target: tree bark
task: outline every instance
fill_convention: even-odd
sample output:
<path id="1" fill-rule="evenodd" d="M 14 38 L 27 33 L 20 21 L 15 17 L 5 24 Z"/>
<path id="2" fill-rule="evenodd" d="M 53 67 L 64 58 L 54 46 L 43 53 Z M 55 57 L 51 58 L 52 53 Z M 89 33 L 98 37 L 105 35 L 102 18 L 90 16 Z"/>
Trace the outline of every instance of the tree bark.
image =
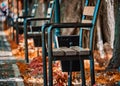
<path id="1" fill-rule="evenodd" d="M 97 47 L 95 44 L 95 49 L 97 49 L 100 55 L 99 58 L 95 58 L 97 57 L 94 58 L 99 59 L 97 62 L 101 65 L 101 63 L 105 65 L 103 66 L 107 66 L 107 63 L 108 65 L 110 59 L 112 56 L 113 50 L 112 52 L 113 46 L 114 34 L 115 26 L 114 11 L 114 0 L 102 0 L 102 5 L 101 3 L 99 15 L 97 21 L 97 25 L 96 23 L 97 27 L 97 31 L 96 35 L 97 33 L 96 41 Z M 103 60 L 105 61 L 102 61 Z"/>
<path id="2" fill-rule="evenodd" d="M 64 0 L 61 5 L 61 22 L 80 22 L 81 20 L 82 6 L 81 7 L 82 3 L 82 0 Z M 66 29 L 63 29 L 61 32 L 62 35 L 67 35 L 71 34 L 71 35 L 75 34 L 79 34 L 79 29 L 73 28 L 68 29 L 70 30 Z"/>
<path id="3" fill-rule="evenodd" d="M 107 67 L 107 69 L 114 69 L 119 68 L 120 64 L 120 18 L 119 20 L 120 16 L 120 0 L 116 0 L 114 1 L 115 5 L 115 37 L 113 49 L 113 55 Z"/>

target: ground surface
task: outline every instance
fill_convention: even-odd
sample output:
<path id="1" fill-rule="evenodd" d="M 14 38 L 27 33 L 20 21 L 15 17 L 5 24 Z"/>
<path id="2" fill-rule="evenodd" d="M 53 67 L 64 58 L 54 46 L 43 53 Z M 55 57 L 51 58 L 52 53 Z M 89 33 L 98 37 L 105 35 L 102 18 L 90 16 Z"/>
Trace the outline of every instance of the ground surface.
<path id="1" fill-rule="evenodd" d="M 6 35 L 3 30 L 2 24 L 0 21 L 0 86 L 24 86 L 22 85 L 23 83 L 23 79 L 18 75 L 17 75 L 19 71 L 16 70 L 18 69 L 16 63 L 17 62 L 19 62 L 19 60 L 16 60 L 12 54 L 10 45 L 6 38 Z"/>
<path id="2" fill-rule="evenodd" d="M 29 59 L 31 60 L 29 64 L 21 63 L 22 62 L 17 62 L 17 64 L 21 73 L 21 75 L 24 80 L 25 85 L 28 86 L 43 86 L 43 74 L 42 70 L 43 72 L 42 66 L 43 68 L 42 60 L 41 49 L 39 49 L 39 56 L 37 56 L 37 48 L 35 48 L 32 40 L 29 40 Z M 95 73 L 96 85 L 94 86 L 119 86 L 118 83 L 119 80 L 120 82 L 120 74 L 117 70 L 105 71 L 105 67 L 107 63 L 104 63 L 108 61 L 108 59 L 102 59 L 98 59 L 100 57 L 98 51 L 97 52 L 96 50 L 94 55 L 96 59 L 95 60 Z M 6 34 L 8 40 L 11 46 L 13 56 L 18 60 L 22 59 L 23 61 L 24 59 L 24 46 L 23 35 L 19 36 L 20 41 L 19 45 L 16 45 L 15 41 L 12 41 L 11 38 L 11 34 L 9 34 L 13 31 L 9 29 L 5 30 L 4 30 Z M 53 71 L 54 69 L 54 86 L 67 86 L 67 76 L 68 76 L 66 72 L 62 72 L 60 62 L 56 62 L 53 66 L 54 66 Z M 80 85 L 81 83 L 81 77 L 79 72 L 73 72 L 73 79 L 72 81 L 74 86 Z M 90 84 L 89 69 L 89 63 L 87 60 L 85 63 L 86 72 L 86 76 L 87 86 L 91 85 Z M 108 57 L 107 56 L 105 57 L 108 58 L 110 56 L 109 54 Z M 102 65 L 99 65 L 100 64 Z"/>

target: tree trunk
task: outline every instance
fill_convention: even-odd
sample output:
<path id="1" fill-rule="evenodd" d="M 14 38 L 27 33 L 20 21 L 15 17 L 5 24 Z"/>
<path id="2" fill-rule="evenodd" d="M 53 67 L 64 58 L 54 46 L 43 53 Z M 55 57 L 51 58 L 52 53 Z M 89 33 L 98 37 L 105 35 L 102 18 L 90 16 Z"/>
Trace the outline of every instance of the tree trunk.
<path id="1" fill-rule="evenodd" d="M 61 22 L 80 22 L 81 20 L 82 6 L 82 0 L 64 0 L 61 5 Z M 75 34 L 79 34 L 79 30 L 74 28 L 70 28 L 69 30 L 67 29 L 62 29 L 61 34 L 63 35 L 67 35 L 71 34 L 71 35 Z"/>
<path id="2" fill-rule="evenodd" d="M 113 48 L 112 45 L 113 47 L 114 33 L 114 12 L 113 5 L 111 1 L 112 0 L 102 0 L 102 4 L 101 4 L 99 13 L 96 25 L 97 27 L 97 34 L 96 32 L 97 36 L 97 40 L 96 38 L 97 42 L 97 47 L 96 45 L 95 48 L 96 50 L 96 46 L 99 51 L 101 56 L 102 57 L 104 58 L 104 51 L 103 53 L 104 49 L 104 45 L 105 43 L 109 44 L 111 48 Z"/>
<path id="3" fill-rule="evenodd" d="M 107 69 L 112 69 L 119 68 L 120 64 L 120 18 L 119 20 L 120 16 L 120 0 L 116 0 L 114 1 L 115 5 L 115 37 L 114 44 L 113 48 L 114 46 L 113 51 L 113 56 L 110 61 L 108 65 Z"/>
<path id="4" fill-rule="evenodd" d="M 104 66 L 106 66 L 109 62 L 109 61 L 112 56 L 113 41 L 114 39 L 114 25 L 115 27 L 114 22 L 114 7 L 113 0 L 102 0 L 99 13 L 96 25 L 97 27 L 97 32 L 95 36 L 96 36 L 94 42 L 95 40 L 95 48 L 93 49 L 98 50 L 99 57 L 97 56 L 98 57 L 94 56 L 94 57 L 99 65 Z"/>
<path id="5" fill-rule="evenodd" d="M 110 45 L 112 49 L 113 47 L 114 36 L 115 26 L 115 22 L 114 9 L 114 0 L 107 0 L 107 19 L 108 27 L 110 30 L 110 38 L 108 42 Z"/>

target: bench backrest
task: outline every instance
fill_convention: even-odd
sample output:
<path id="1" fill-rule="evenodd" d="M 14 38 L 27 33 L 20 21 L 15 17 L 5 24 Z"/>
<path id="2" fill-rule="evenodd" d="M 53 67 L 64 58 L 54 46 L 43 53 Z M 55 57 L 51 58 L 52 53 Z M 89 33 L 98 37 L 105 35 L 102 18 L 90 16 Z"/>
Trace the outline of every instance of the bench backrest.
<path id="1" fill-rule="evenodd" d="M 31 16 L 35 16 L 36 10 L 38 6 L 38 5 L 39 4 L 35 3 L 32 8 L 31 12 Z"/>
<path id="2" fill-rule="evenodd" d="M 88 43 L 88 49 L 89 47 L 92 51 L 93 47 L 93 43 L 94 31 L 95 26 L 98 13 L 100 5 L 100 1 L 102 0 L 96 0 L 96 2 L 95 6 L 88 6 L 89 2 L 87 2 L 86 1 L 85 6 L 83 11 L 82 22 L 86 23 L 91 22 L 93 25 L 93 27 L 89 28 L 82 28 L 80 29 L 80 33 L 79 46 L 82 47 L 83 47 L 83 43 L 84 37 L 85 34 L 83 34 L 83 30 L 87 30 L 88 32 L 87 31 L 87 35 L 89 38 L 90 39 L 87 38 L 88 41 L 89 39 Z"/>
<path id="3" fill-rule="evenodd" d="M 46 17 L 48 18 L 52 18 L 52 15 L 54 7 L 54 2 L 55 4 L 54 0 L 51 0 L 49 3 L 49 4 Z"/>

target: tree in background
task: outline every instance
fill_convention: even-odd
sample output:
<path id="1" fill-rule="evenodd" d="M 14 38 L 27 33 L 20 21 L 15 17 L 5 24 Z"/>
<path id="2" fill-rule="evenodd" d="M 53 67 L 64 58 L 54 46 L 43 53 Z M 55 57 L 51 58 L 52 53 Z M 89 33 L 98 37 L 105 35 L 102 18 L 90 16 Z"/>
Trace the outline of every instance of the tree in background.
<path id="1" fill-rule="evenodd" d="M 108 65 L 107 69 L 114 69 L 119 68 L 120 64 L 120 0 L 115 0 L 114 4 L 115 2 L 115 37 L 113 49 L 113 55 Z"/>

